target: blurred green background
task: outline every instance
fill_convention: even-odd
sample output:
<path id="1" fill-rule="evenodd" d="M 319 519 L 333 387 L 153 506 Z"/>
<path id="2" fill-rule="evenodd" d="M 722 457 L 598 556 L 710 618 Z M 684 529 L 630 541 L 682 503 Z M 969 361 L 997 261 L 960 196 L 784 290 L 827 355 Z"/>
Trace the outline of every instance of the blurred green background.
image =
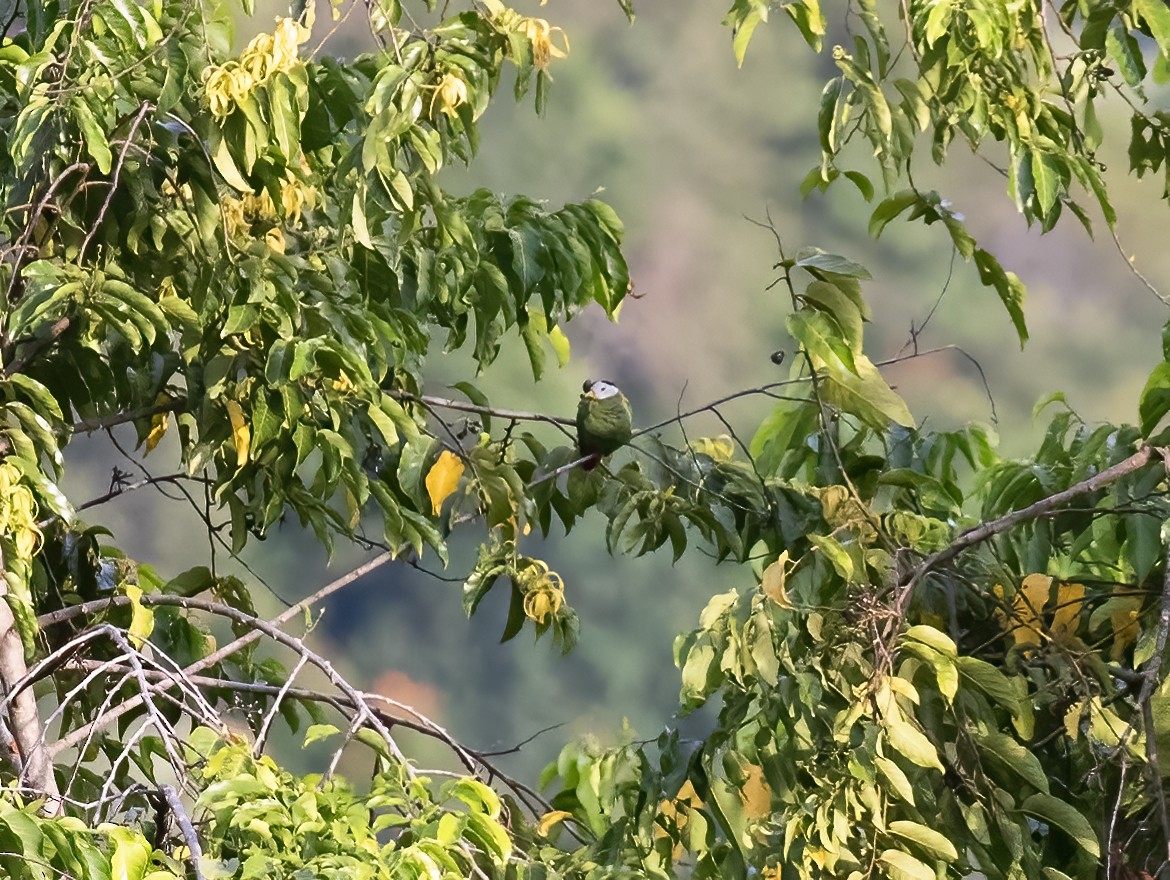
<path id="1" fill-rule="evenodd" d="M 571 364 L 535 386 L 522 347 L 482 376 L 482 386 L 497 406 L 572 416 L 585 377 L 613 378 L 632 400 L 637 423 L 647 425 L 720 396 L 785 377 L 768 356 L 794 347 L 784 330 L 786 293 L 767 290 L 778 255 L 774 237 L 748 220 L 770 215 L 789 253 L 808 243 L 862 262 L 875 277 L 864 289 L 876 317 L 867 334 L 867 351 L 874 361 L 896 355 L 938 302 L 919 347 L 960 345 L 986 372 L 1005 453 L 1022 456 L 1038 436 L 1030 411 L 1036 398 L 1060 388 L 1085 419 L 1134 420 L 1138 391 L 1158 355 L 1166 309 L 1135 277 L 1107 234 L 1093 242 L 1071 218 L 1047 237 L 1025 228 L 997 171 L 956 144 L 945 170 L 924 163 L 913 170 L 920 188 L 938 188 L 963 213 L 977 239 L 1029 285 L 1026 311 L 1033 338 L 1023 352 L 994 293 L 980 287 L 973 267 L 955 262 L 944 231 L 896 221 L 876 243 L 865 236 L 870 206 L 847 184 L 802 200 L 798 184 L 819 159 L 814 119 L 820 88 L 835 71 L 827 49 L 842 39 L 840 6 L 826 7 L 831 26 L 825 54 L 814 55 L 780 12 L 756 33 L 742 70 L 737 70 L 718 4 L 639 0 L 632 28 L 611 1 L 554 0 L 516 6 L 564 28 L 572 44 L 568 59 L 553 62 L 553 96 L 546 116 L 537 119 L 529 102 L 512 104 L 507 83 L 483 122 L 481 153 L 471 170 L 451 169 L 445 183 L 458 192 L 481 186 L 547 199 L 553 206 L 601 193 L 627 223 L 626 249 L 637 291 L 614 324 L 595 312 L 582 314 L 565 327 L 574 351 Z M 473 621 L 462 616 L 459 583 L 432 578 L 399 563 L 385 567 L 329 601 L 310 641 L 360 687 L 380 691 L 428 713 L 473 748 L 506 749 L 549 725 L 564 725 L 499 761 L 513 775 L 531 778 L 567 739 L 589 732 L 614 742 L 626 718 L 640 737 L 654 737 L 675 710 L 678 684 L 671 654 L 673 636 L 691 627 L 710 594 L 754 583 L 751 571 L 716 565 L 694 550 L 673 567 L 666 552 L 638 559 L 608 557 L 600 523 L 593 519 L 564 537 L 525 548 L 561 574 L 583 625 L 579 648 L 564 658 L 546 641 L 533 644 L 530 630 L 501 646 L 504 591 L 490 597 Z M 207 561 L 205 531 L 190 509 L 145 490 L 95 509 L 88 521 L 108 525 L 128 552 L 170 574 Z M 993 421 L 987 393 L 969 359 L 951 351 L 906 362 L 886 371 L 923 424 L 940 429 L 970 420 Z M 1152 281 L 1170 287 L 1170 267 L 1164 254 L 1165 209 L 1157 189 L 1126 179 L 1127 117 L 1119 106 L 1101 121 L 1117 141 L 1107 154 L 1126 252 Z M 304 596 L 364 558 L 357 550 L 340 551 L 330 568 L 310 537 L 291 525 L 245 551 L 248 563 L 288 601 Z M 106 490 L 111 466 L 130 467 L 97 436 L 78 448 L 69 489 L 76 502 Z M 448 382 L 467 377 L 467 360 L 436 355 L 430 393 L 442 395 Z M 770 407 L 758 396 L 727 407 L 726 413 L 748 435 Z M 466 574 L 479 537 L 471 525 L 456 542 L 447 578 Z M 325 49 L 347 55 L 366 47 L 357 13 Z M 157 474 L 176 470 L 175 449 L 164 444 L 145 463 Z M 240 35 L 270 25 L 277 4 L 262 10 Z M 688 436 L 723 433 L 721 425 L 694 421 Z M 276 612 L 279 602 L 259 589 L 260 607 Z M 240 570 L 221 553 L 223 572 Z M 323 4 L 317 30 L 329 28 Z"/>

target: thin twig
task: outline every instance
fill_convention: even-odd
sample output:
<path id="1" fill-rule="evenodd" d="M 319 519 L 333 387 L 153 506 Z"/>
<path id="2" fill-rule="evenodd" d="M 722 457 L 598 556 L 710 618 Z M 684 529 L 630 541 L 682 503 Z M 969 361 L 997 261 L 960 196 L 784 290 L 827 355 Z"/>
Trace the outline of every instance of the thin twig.
<path id="1" fill-rule="evenodd" d="M 388 552 L 379 555 L 333 581 L 265 623 L 226 606 L 175 596 L 166 597 L 173 602 L 165 603 L 179 605 L 185 601 L 188 607 L 202 606 L 213 613 L 222 608 L 263 625 L 259 625 L 185 668 L 184 674 L 190 675 L 211 667 L 267 634 L 278 632 L 277 628 L 326 597 L 350 584 L 393 559 L 394 554 Z M 79 615 L 94 613 L 109 605 L 126 604 L 129 600 L 125 596 L 93 601 L 40 616 L 37 620 L 42 626 L 70 619 Z M 141 705 L 143 697 L 139 695 L 104 713 L 101 718 L 71 733 L 69 738 L 75 742 L 85 737 L 91 728 L 107 725 Z M 164 604 L 163 594 L 147 594 L 142 597 L 144 604 L 150 596 L 156 604 Z M 152 692 L 167 689 L 172 685 L 161 683 L 152 687 Z M 64 747 L 61 740 L 54 746 L 55 752 Z"/>

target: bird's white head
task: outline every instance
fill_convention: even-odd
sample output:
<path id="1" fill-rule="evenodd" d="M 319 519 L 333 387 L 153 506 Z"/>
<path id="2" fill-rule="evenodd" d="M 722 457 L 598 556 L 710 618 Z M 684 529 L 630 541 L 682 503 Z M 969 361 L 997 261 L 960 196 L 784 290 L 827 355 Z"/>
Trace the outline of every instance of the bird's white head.
<path id="1" fill-rule="evenodd" d="M 587 392 L 591 394 L 597 399 L 606 399 L 621 394 L 617 386 L 607 380 L 593 380 L 588 383 Z"/>

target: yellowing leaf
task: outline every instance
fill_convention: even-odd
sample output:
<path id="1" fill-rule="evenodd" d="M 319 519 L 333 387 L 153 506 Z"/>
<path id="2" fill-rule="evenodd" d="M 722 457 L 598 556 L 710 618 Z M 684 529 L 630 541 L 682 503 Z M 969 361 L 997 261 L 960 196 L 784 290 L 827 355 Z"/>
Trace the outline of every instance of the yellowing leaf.
<path id="1" fill-rule="evenodd" d="M 1063 583 L 1058 584 L 1056 606 L 1051 627 L 1052 633 L 1054 638 L 1066 641 L 1075 636 L 1079 625 L 1079 619 L 1085 593 L 1085 588 L 1083 584 L 1070 583 Z"/>
<path id="2" fill-rule="evenodd" d="M 155 449 L 165 434 L 169 426 L 169 413 L 156 413 L 152 418 L 152 427 L 145 441 L 145 454 L 148 454 Z"/>
<path id="3" fill-rule="evenodd" d="M 428 494 L 431 501 L 434 515 L 438 515 L 444 502 L 456 489 L 465 467 L 461 458 L 449 450 L 444 450 L 428 473 L 425 482 Z"/>
<path id="4" fill-rule="evenodd" d="M 913 787 L 903 770 L 891 759 L 879 755 L 874 758 L 875 766 L 897 796 L 911 805 L 915 804 Z"/>
<path id="5" fill-rule="evenodd" d="M 548 337 L 556 356 L 559 367 L 563 367 L 570 361 L 570 343 L 568 338 L 563 331 L 558 325 L 554 325 L 548 332 Z"/>
<path id="6" fill-rule="evenodd" d="M 905 820 L 897 820 L 889 822 L 889 829 L 892 833 L 915 843 L 937 858 L 953 861 L 958 858 L 957 850 L 947 837 L 937 831 L 922 824 Z"/>
<path id="7" fill-rule="evenodd" d="M 1113 639 L 1110 656 L 1113 661 L 1118 662 L 1122 660 L 1127 649 L 1134 643 L 1140 631 L 1139 619 L 1141 615 L 1136 601 L 1131 605 L 1127 603 L 1121 604 L 1112 612 L 1111 619 Z"/>
<path id="8" fill-rule="evenodd" d="M 784 551 L 779 558 L 765 569 L 762 575 L 762 590 L 767 597 L 781 607 L 787 609 L 791 609 L 795 607 L 787 595 L 785 586 L 788 569 L 788 551 Z"/>
<path id="9" fill-rule="evenodd" d="M 771 789 L 764 777 L 763 769 L 760 765 L 750 764 L 745 767 L 746 778 L 740 790 L 740 796 L 743 803 L 745 816 L 750 819 L 757 819 L 767 815 L 771 812 Z"/>
<path id="10" fill-rule="evenodd" d="M 547 836 L 553 827 L 566 819 L 571 818 L 572 814 L 570 812 L 562 810 L 553 810 L 543 815 L 539 821 L 537 827 L 537 833 L 541 836 Z"/>
<path id="11" fill-rule="evenodd" d="M 1041 613 L 1047 603 L 1052 578 L 1041 574 L 1031 574 L 1026 576 L 1012 599 L 1010 615 L 996 614 L 996 620 L 1004 630 L 1009 643 L 1019 647 L 1038 647 L 1041 643 L 1043 627 Z M 994 592 L 1000 598 L 1004 596 L 1002 586 L 996 585 Z"/>
<path id="12" fill-rule="evenodd" d="M 131 602 L 131 621 L 127 634 L 132 644 L 137 648 L 141 648 L 148 638 L 153 630 L 154 618 L 152 610 L 144 606 L 141 601 L 142 591 L 138 585 L 126 583 L 123 590 Z"/>
<path id="13" fill-rule="evenodd" d="M 243 467 L 248 461 L 250 450 L 250 429 L 245 419 L 241 405 L 235 400 L 226 400 L 225 405 L 231 421 L 232 433 L 237 455 L 237 468 Z"/>
<path id="14" fill-rule="evenodd" d="M 919 767 L 938 769 L 941 773 L 943 768 L 939 760 L 937 751 L 928 738 L 912 724 L 896 715 L 885 718 L 885 730 L 888 743 L 894 749 Z"/>
<path id="15" fill-rule="evenodd" d="M 716 461 L 728 461 L 732 459 L 735 449 L 734 442 L 730 436 L 724 434 L 714 438 L 708 437 L 698 438 L 690 442 L 690 448 L 697 453 L 706 455 Z"/>

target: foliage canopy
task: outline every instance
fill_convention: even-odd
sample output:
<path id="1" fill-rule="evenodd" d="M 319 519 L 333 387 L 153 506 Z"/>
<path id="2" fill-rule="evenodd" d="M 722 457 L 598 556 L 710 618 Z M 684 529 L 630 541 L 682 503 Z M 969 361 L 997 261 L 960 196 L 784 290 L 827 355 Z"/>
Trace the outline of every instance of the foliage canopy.
<path id="1" fill-rule="evenodd" d="M 816 247 L 780 248 L 777 283 L 790 294 L 789 332 L 799 347 L 787 379 L 731 396 L 773 399 L 754 436 L 687 437 L 674 446 L 652 425 L 603 468 L 583 470 L 566 418 L 494 408 L 470 380 L 458 401 L 425 393 L 427 353 L 466 349 L 482 370 L 507 346 L 524 346 L 535 378 L 570 355 L 562 325 L 589 305 L 615 316 L 630 287 L 618 217 L 597 199 L 552 210 L 531 197 L 445 191 L 442 169 L 474 159 L 478 122 L 510 67 L 518 100 L 532 90 L 539 111 L 569 42 L 558 28 L 493 1 L 332 6 L 335 16 L 366 13 L 378 50 L 345 60 L 314 48 L 314 5 L 236 50 L 229 8 L 216 2 L 28 2 L 12 6 L 0 51 L 1 288 L 0 655 L 4 797 L 0 798 L 0 862 L 13 878 L 321 877 L 963 877 L 1157 876 L 1165 872 L 1170 818 L 1162 777 L 1170 754 L 1170 691 L 1163 665 L 1170 619 L 1165 415 L 1170 411 L 1170 345 L 1141 395 L 1137 426 L 1088 424 L 1058 398 L 1042 402 L 1049 430 L 1029 461 L 1003 460 L 988 428 L 925 431 L 864 350 L 866 268 Z M 683 714 L 713 702 L 719 713 L 698 743 L 668 729 L 653 743 L 569 744 L 541 782 L 551 799 L 510 778 L 427 719 L 396 716 L 394 701 L 357 691 L 289 627 L 315 602 L 389 560 L 445 553 L 452 528 L 481 529 L 483 547 L 462 595 L 469 614 L 493 588 L 511 597 L 505 640 L 529 625 L 571 650 L 578 628 L 560 576 L 534 554 L 532 534 L 568 529 L 592 510 L 605 519 L 611 552 L 685 551 L 694 542 L 743 571 L 744 588 L 713 596 L 693 631 L 676 640 Z M 942 195 L 915 185 L 912 163 L 922 144 L 940 165 L 956 137 L 1003 166 L 1008 192 L 1026 221 L 1051 230 L 1068 211 L 1091 232 L 1095 212 L 1111 233 L 1117 221 L 1099 163 L 1101 102 L 1123 99 L 1131 111 L 1130 170 L 1139 177 L 1168 168 L 1165 114 L 1149 96 L 1170 72 L 1170 11 L 1156 0 L 1053 5 L 939 0 L 882 5 L 858 0 L 814 118 L 824 158 L 802 184 L 806 195 L 848 179 L 872 207 L 873 236 L 899 217 L 938 226 L 1001 302 L 1025 342 L 1024 284 L 976 241 Z M 182 468 L 166 478 L 204 511 L 209 538 L 235 556 L 285 518 L 296 518 L 328 548 L 339 539 L 381 547 L 381 555 L 268 622 L 257 616 L 247 584 L 208 565 L 170 576 L 122 554 L 59 488 L 71 436 L 131 423 L 146 454 L 173 433 Z M 727 17 L 741 64 L 756 26 L 781 9 L 817 52 L 831 31 L 817 1 L 736 0 Z M 320 775 L 296 778 L 264 752 L 275 717 L 338 749 Z M 464 769 L 451 779 L 420 772 L 397 747 L 395 726 L 439 739 Z M 378 766 L 367 793 L 334 772 L 344 748 L 371 748 Z M 245 734 L 227 727 L 225 712 L 245 706 L 256 725 Z M 313 690 L 295 677 L 314 666 L 328 686 Z M 291 671 L 271 658 L 263 643 L 292 653 Z M 224 645 L 211 634 L 215 618 L 232 627 Z"/>

